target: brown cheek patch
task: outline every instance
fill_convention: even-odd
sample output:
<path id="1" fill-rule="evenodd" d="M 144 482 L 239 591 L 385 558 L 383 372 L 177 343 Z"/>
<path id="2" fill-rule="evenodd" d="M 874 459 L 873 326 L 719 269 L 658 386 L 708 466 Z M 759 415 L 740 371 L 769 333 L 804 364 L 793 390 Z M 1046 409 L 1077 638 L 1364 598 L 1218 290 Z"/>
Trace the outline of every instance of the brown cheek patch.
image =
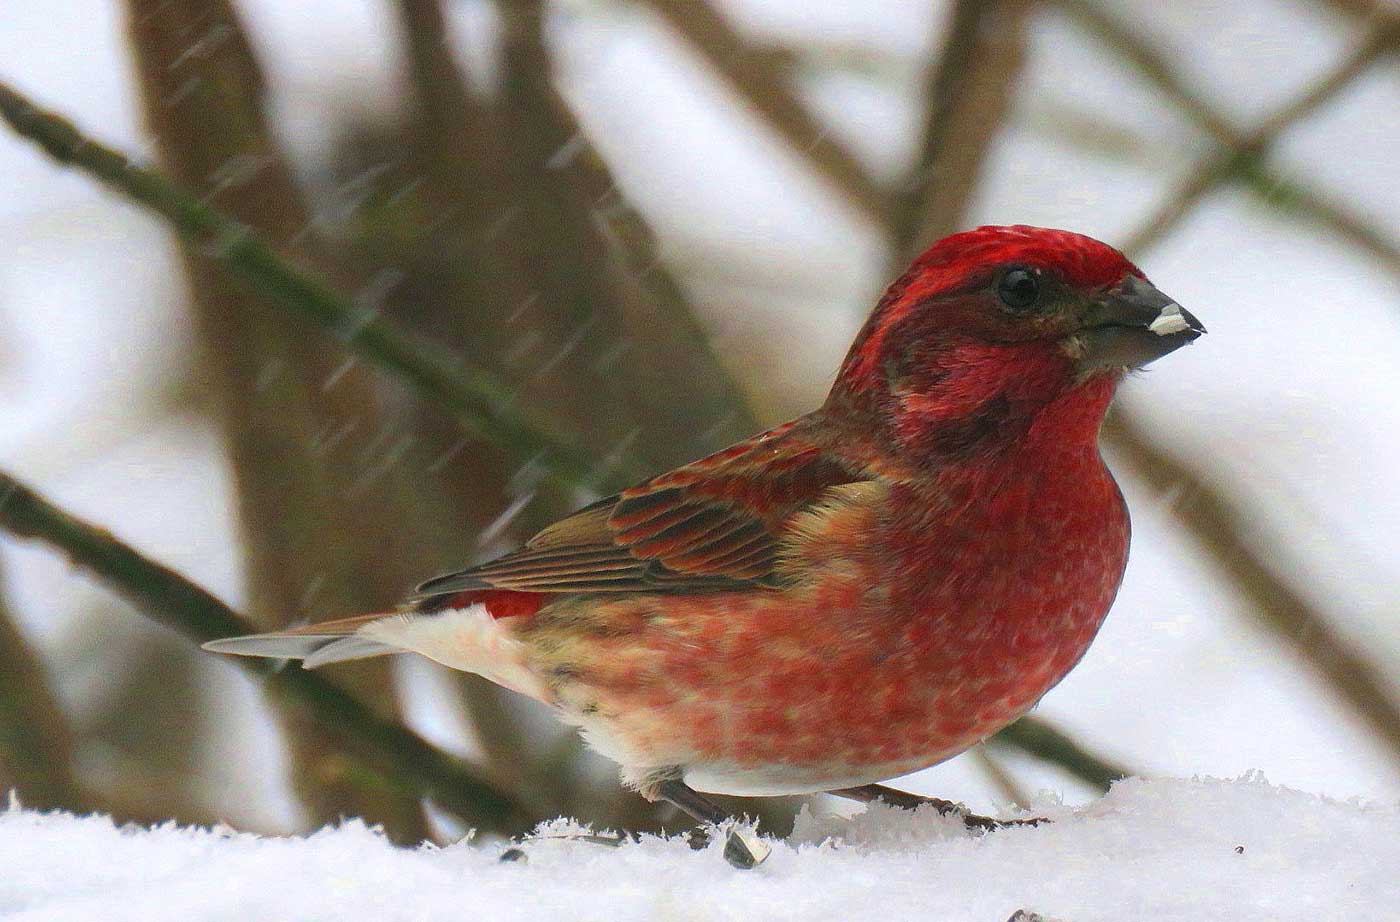
<path id="1" fill-rule="evenodd" d="M 928 443 L 936 454 L 948 456 L 961 456 L 975 453 L 989 445 L 1004 443 L 1014 438 L 1015 428 L 1012 424 L 1012 404 L 1005 395 L 997 395 L 968 415 L 950 420 L 939 426 L 934 427 L 928 434 Z"/>

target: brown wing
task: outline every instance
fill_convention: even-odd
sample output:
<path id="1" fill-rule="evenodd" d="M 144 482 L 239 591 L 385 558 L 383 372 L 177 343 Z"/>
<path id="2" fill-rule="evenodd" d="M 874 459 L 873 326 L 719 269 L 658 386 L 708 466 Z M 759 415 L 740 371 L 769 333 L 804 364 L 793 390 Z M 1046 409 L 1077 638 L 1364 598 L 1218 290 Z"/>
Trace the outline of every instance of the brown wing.
<path id="1" fill-rule="evenodd" d="M 804 437 L 800 419 L 598 502 L 544 529 L 520 550 L 484 564 L 424 583 L 415 597 L 420 599 L 468 590 L 490 588 L 539 592 L 701 592 L 776 584 L 779 580 L 775 569 L 786 523 L 833 486 L 868 479 L 862 472 L 832 456 Z"/>

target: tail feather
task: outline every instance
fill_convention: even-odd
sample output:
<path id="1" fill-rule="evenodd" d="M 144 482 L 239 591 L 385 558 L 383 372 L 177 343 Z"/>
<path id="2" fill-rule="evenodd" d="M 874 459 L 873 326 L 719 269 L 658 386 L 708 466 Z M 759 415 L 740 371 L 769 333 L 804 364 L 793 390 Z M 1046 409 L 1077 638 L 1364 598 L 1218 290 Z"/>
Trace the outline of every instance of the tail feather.
<path id="1" fill-rule="evenodd" d="M 283 631 L 214 640 L 201 645 L 203 649 L 213 652 L 247 656 L 302 660 L 304 668 L 311 669 L 334 663 L 368 658 L 405 651 L 400 647 L 372 640 L 357 633 L 362 627 L 390 616 L 385 614 L 373 614 L 308 625 Z"/>
<path id="2" fill-rule="evenodd" d="M 509 626 L 515 619 L 496 620 L 483 602 L 475 602 L 462 607 L 430 612 L 411 611 L 392 614 L 373 614 L 302 626 L 284 631 L 215 640 L 202 645 L 209 652 L 299 660 L 307 668 L 401 652 L 413 652 L 455 669 L 476 673 L 505 687 L 548 702 L 552 694 L 530 667 L 525 647 Z"/>
<path id="3" fill-rule="evenodd" d="M 372 658 L 384 655 L 406 652 L 403 648 L 375 641 L 362 636 L 349 636 L 331 640 L 318 648 L 303 659 L 302 664 L 305 669 L 312 669 L 331 664 Z"/>

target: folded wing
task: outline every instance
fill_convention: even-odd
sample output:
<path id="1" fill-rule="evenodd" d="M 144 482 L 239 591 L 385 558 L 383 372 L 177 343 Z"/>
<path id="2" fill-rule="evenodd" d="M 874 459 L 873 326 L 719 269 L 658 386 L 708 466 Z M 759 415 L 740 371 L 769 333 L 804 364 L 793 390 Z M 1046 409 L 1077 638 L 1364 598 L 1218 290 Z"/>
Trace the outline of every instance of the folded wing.
<path id="1" fill-rule="evenodd" d="M 662 592 L 693 593 L 781 584 L 777 563 L 788 523 L 832 487 L 866 479 L 862 472 L 804 438 L 802 420 L 773 430 L 593 504 L 543 530 L 519 550 L 490 562 L 423 583 L 414 598 L 424 600 L 452 593 L 489 588 L 531 592 Z"/>

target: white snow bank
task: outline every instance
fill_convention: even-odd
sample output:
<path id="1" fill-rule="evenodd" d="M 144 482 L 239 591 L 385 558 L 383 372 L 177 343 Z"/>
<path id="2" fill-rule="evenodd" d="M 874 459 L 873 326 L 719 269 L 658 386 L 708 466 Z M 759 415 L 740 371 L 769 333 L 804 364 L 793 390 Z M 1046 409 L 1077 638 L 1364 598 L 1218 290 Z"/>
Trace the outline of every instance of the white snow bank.
<path id="1" fill-rule="evenodd" d="M 1047 808 L 1056 823 L 971 837 L 937 814 L 876 807 L 854 817 L 802 815 L 795 834 L 758 871 L 738 872 L 725 865 L 716 846 L 696 853 L 680 840 L 649 839 L 616 850 L 572 841 L 532 844 L 527 863 L 498 863 L 499 845 L 400 850 L 357 821 L 304 838 L 265 838 L 223 830 L 164 827 L 123 831 L 104 818 L 35 813 L 16 808 L 0 814 L 0 916 L 9 922 L 256 920 L 594 920 L 691 919 L 1005 922 L 1019 908 L 1065 922 L 1133 922 L 1399 919 L 1400 908 L 1400 808 L 1344 803 L 1269 785 L 1257 776 L 1234 781 L 1128 781 L 1087 809 Z"/>

